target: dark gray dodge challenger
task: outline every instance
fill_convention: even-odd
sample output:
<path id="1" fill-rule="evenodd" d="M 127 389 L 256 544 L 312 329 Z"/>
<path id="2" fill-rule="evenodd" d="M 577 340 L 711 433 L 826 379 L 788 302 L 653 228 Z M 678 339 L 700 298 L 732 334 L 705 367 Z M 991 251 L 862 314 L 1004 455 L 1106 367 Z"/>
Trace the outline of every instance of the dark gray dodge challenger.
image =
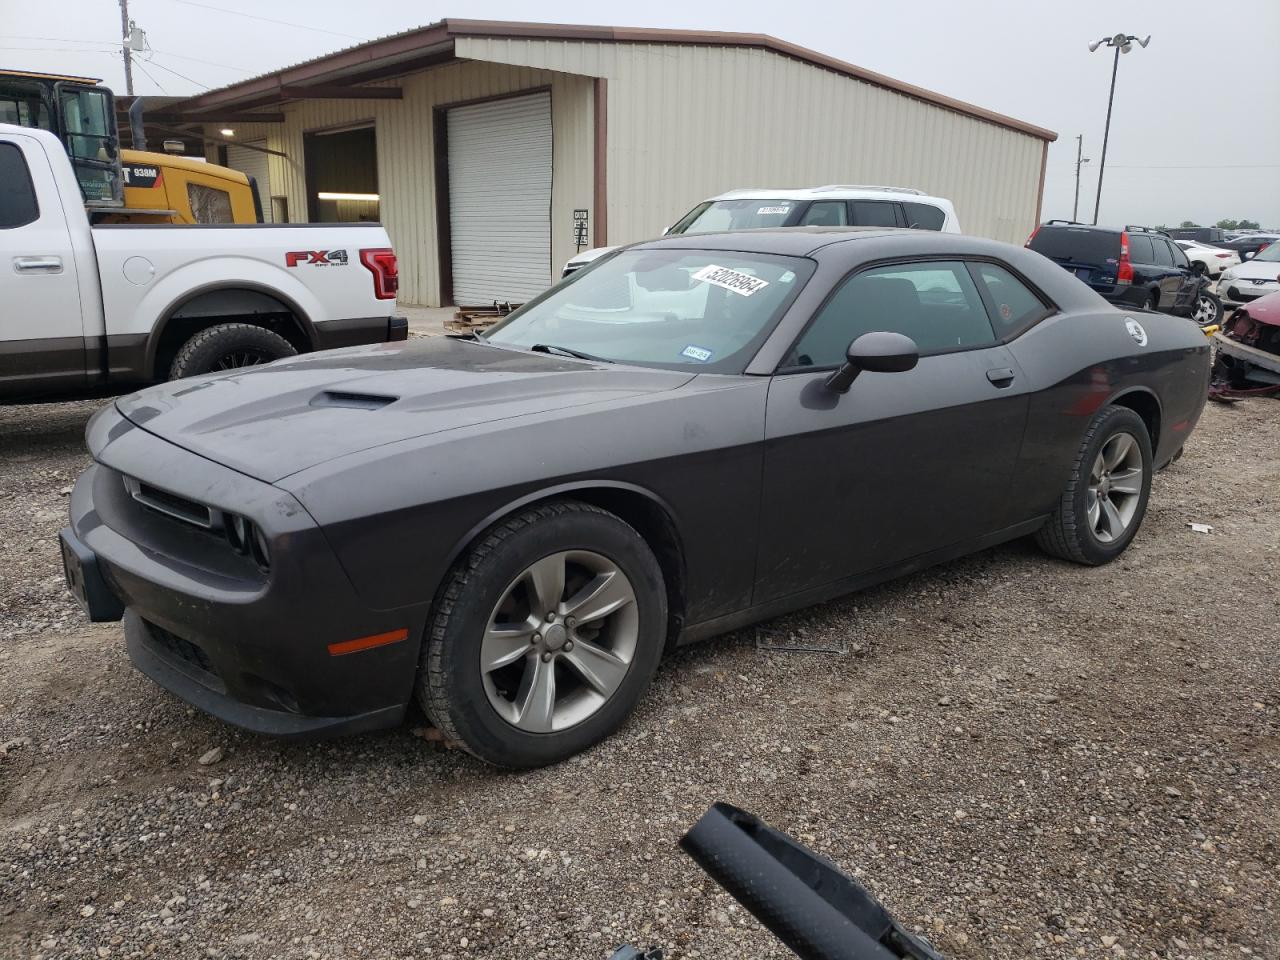
<path id="1" fill-rule="evenodd" d="M 793 230 L 671 237 L 623 249 L 553 287 L 480 337 L 423 339 L 320 353 L 148 388 L 99 412 L 86 430 L 94 464 L 77 482 L 62 545 L 69 583 L 94 620 L 124 619 L 129 656 L 140 670 L 189 703 L 246 729 L 281 735 L 350 733 L 399 724 L 414 697 L 445 736 L 492 763 L 523 768 L 565 759 L 615 730 L 643 696 L 665 650 L 1018 537 L 1033 535 L 1048 553 L 1083 564 L 1103 564 L 1122 553 L 1142 523 L 1153 472 L 1180 453 L 1204 405 L 1210 355 L 1203 333 L 1185 318 L 1119 311 L 1054 263 L 1022 247 L 925 230 Z"/>

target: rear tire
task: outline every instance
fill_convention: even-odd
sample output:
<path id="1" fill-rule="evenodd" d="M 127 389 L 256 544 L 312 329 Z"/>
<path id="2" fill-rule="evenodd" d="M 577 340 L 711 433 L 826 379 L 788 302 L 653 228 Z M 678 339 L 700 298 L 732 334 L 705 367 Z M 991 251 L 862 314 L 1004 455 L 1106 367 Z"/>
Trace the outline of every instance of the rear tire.
<path id="1" fill-rule="evenodd" d="M 178 352 L 170 368 L 169 379 L 178 379 L 201 374 L 258 365 L 297 354 L 296 349 L 284 338 L 265 328 L 245 323 L 225 323 L 204 329 L 192 336 Z"/>
<path id="2" fill-rule="evenodd" d="M 1144 421 L 1133 411 L 1124 407 L 1113 406 L 1102 409 L 1089 428 L 1077 453 L 1067 485 L 1051 518 L 1036 534 L 1037 545 L 1051 555 L 1085 565 L 1102 565 L 1122 554 L 1136 534 L 1143 520 L 1150 492 L 1153 458 L 1150 438 Z"/>
<path id="3" fill-rule="evenodd" d="M 1159 301 L 1158 296 L 1155 292 L 1149 292 L 1144 301 L 1142 307 L 1143 311 L 1158 311 L 1158 305 Z"/>
<path id="4" fill-rule="evenodd" d="M 566 759 L 613 733 L 631 713 L 652 680 L 664 648 L 667 625 L 666 594 L 660 566 L 643 538 L 620 518 L 594 506 L 576 501 L 557 501 L 528 509 L 488 529 L 456 565 L 436 598 L 423 648 L 416 695 L 426 714 L 448 739 L 488 763 L 510 768 L 533 768 Z"/>

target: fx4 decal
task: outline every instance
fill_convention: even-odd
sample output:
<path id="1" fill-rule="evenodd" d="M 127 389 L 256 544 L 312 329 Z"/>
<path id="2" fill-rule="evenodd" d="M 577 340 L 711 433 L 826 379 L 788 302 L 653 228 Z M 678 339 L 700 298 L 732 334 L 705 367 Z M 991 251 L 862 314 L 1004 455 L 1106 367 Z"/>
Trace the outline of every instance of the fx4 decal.
<path id="1" fill-rule="evenodd" d="M 285 253 L 286 266 L 295 268 L 301 264 L 312 265 L 337 265 L 344 266 L 348 264 L 348 255 L 346 250 L 332 250 L 328 251 L 297 251 Z"/>

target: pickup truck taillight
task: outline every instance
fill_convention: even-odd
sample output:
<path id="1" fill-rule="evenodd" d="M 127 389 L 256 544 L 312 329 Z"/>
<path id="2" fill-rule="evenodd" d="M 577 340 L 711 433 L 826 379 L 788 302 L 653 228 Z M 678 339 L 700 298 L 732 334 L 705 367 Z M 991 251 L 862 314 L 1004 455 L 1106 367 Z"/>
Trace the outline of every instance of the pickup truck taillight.
<path id="1" fill-rule="evenodd" d="M 398 267 L 396 255 L 391 248 L 373 248 L 360 250 L 360 262 L 372 272 L 376 299 L 395 299 L 398 291 Z"/>

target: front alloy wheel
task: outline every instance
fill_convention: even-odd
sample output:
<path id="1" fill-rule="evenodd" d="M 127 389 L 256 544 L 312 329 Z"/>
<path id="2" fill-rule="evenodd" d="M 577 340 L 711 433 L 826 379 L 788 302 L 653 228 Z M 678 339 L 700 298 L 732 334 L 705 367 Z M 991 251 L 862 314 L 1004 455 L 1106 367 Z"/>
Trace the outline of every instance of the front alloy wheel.
<path id="1" fill-rule="evenodd" d="M 1220 322 L 1223 310 L 1220 300 L 1215 297 L 1202 292 L 1197 297 L 1195 310 L 1193 318 L 1197 324 L 1203 327 Z"/>
<path id="2" fill-rule="evenodd" d="M 532 733 L 545 733 L 572 727 L 596 713 L 619 689 L 632 663 L 638 642 L 639 622 L 634 589 L 625 574 L 608 558 L 588 550 L 556 552 L 533 563 L 510 585 L 492 613 L 481 647 L 481 668 L 489 703 L 509 724 Z"/>
<path id="3" fill-rule="evenodd" d="M 539 766 L 567 758 L 614 732 L 634 709 L 652 679 L 666 643 L 668 626 L 666 586 L 655 555 L 639 532 L 617 516 L 589 503 L 562 499 L 531 507 L 500 521 L 478 536 L 449 574 L 436 597 L 422 651 L 417 686 L 419 704 L 447 739 L 486 761 L 515 769 Z"/>

